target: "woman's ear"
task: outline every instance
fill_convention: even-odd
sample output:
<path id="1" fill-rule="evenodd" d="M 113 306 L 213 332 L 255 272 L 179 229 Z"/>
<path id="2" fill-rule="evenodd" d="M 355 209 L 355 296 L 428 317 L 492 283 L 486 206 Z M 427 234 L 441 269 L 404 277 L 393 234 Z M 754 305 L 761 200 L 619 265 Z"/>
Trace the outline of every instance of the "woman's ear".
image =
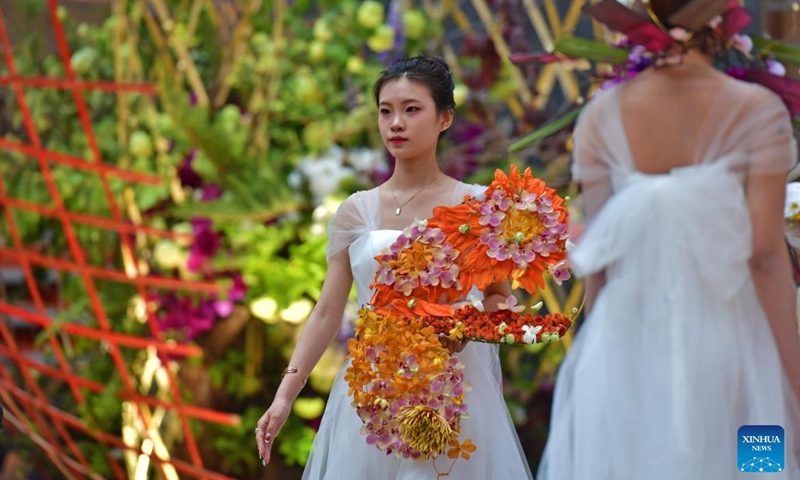
<path id="1" fill-rule="evenodd" d="M 440 113 L 440 132 L 444 132 L 450 128 L 453 122 L 454 116 L 454 108 L 448 108 L 448 109 Z"/>

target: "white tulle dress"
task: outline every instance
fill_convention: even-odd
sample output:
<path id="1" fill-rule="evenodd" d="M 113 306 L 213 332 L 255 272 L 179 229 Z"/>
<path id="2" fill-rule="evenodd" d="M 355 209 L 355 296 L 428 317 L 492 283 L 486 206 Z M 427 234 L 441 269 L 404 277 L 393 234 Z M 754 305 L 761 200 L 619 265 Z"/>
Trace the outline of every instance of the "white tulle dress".
<path id="1" fill-rule="evenodd" d="M 786 172 L 795 164 L 797 153 L 786 109 L 776 96 L 757 87 L 725 84 L 724 91 L 709 91 L 709 99 L 716 95 L 698 138 L 694 164 L 665 174 L 643 174 L 636 170 L 621 115 L 622 85 L 599 95 L 583 111 L 576 132 L 574 175 L 587 187 L 587 201 L 603 205 L 592 218 L 569 257 L 579 277 L 605 270 L 606 282 L 558 372 L 550 432 L 537 480 L 721 480 L 753 478 L 740 471 L 737 430 L 744 425 L 779 425 L 785 429 L 785 461 L 780 473 L 768 474 L 770 479 L 798 480 L 798 405 L 790 390 L 771 329 L 757 297 L 747 261 L 752 253 L 751 226 L 744 185 L 750 176 Z"/>
<path id="2" fill-rule="evenodd" d="M 500 365 L 497 345 L 470 343 L 458 356 L 465 366 L 466 380 L 473 388 L 464 395 L 470 417 L 462 420 L 462 439 L 470 437 L 477 446 L 477 450 L 468 461 L 459 460 L 447 478 L 461 480 L 528 479 L 532 477 L 502 394 Z M 351 403 L 352 398 L 348 396 L 348 387 L 343 377 L 348 364 L 344 364 L 336 378 L 302 479 L 312 480 L 435 480 L 437 476 L 430 462 L 425 463 L 395 457 L 367 444 L 365 436 L 360 433 L 362 423 Z M 328 257 L 348 247 L 359 304 L 367 304 L 372 294 L 369 286 L 373 281 L 377 264 L 374 259 L 397 238 L 401 231 L 380 229 L 380 202 L 377 189 L 355 193 L 340 206 L 329 227 Z M 454 193 L 452 205 L 460 202 L 466 193 L 475 195 L 484 190 L 477 186 L 460 184 Z M 436 462 L 436 466 L 441 472 L 449 467 L 451 461 L 445 456 Z"/>

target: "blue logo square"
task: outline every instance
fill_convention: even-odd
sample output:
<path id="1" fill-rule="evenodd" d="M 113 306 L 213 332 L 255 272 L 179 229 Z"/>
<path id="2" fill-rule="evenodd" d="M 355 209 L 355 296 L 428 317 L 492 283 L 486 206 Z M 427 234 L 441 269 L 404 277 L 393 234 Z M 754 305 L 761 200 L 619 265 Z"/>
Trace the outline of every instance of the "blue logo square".
<path id="1" fill-rule="evenodd" d="M 784 453 L 784 430 L 781 426 L 771 425 L 744 425 L 738 431 L 738 463 L 737 467 L 741 472 L 750 473 L 767 473 L 783 471 L 785 458 Z"/>

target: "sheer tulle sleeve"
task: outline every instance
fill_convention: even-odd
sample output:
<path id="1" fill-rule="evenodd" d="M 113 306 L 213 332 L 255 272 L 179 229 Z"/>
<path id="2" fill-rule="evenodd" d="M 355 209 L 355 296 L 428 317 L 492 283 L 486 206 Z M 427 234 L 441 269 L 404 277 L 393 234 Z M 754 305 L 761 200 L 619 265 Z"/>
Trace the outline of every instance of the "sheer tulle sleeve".
<path id="1" fill-rule="evenodd" d="M 744 151 L 745 169 L 748 175 L 788 174 L 797 164 L 797 145 L 793 133 L 793 128 L 789 113 L 782 101 L 775 95 L 767 90 L 759 89 L 753 97 L 748 100 L 747 107 L 743 112 L 745 116 L 733 130 L 732 135 L 739 148 Z"/>
<path id="2" fill-rule="evenodd" d="M 362 236 L 368 234 L 371 228 L 375 228 L 374 224 L 374 213 L 369 210 L 369 202 L 366 197 L 370 196 L 371 192 L 357 192 L 346 199 L 339 207 L 329 223 L 328 228 L 328 241 L 326 247 L 326 257 L 329 261 L 332 256 L 347 248 Z"/>
<path id="3" fill-rule="evenodd" d="M 600 210 L 612 193 L 611 167 L 614 157 L 601 133 L 600 125 L 602 121 L 603 114 L 600 102 L 594 101 L 585 107 L 576 124 L 573 142 L 573 154 L 572 173 L 573 181 L 579 182 L 581 189 L 581 199 L 573 213 L 578 215 L 577 222 L 589 223 L 596 214 Z"/>

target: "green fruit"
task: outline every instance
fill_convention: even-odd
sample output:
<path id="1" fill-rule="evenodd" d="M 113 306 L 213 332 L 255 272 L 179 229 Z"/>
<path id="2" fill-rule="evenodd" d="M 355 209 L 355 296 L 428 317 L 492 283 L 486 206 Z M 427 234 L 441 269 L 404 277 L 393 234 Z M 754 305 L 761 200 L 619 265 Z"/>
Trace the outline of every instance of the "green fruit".
<path id="1" fill-rule="evenodd" d="M 241 120 L 241 115 L 239 107 L 235 105 L 225 105 L 219 112 L 219 116 L 221 124 L 228 130 L 233 130 L 238 125 Z"/>
<path id="2" fill-rule="evenodd" d="M 150 157 L 153 153 L 153 145 L 149 134 L 140 130 L 132 133 L 129 143 L 129 152 L 135 157 Z"/>
<path id="3" fill-rule="evenodd" d="M 426 18 L 424 14 L 418 10 L 408 10 L 403 13 L 403 23 L 405 36 L 410 39 L 419 39 L 425 34 Z"/>
<path id="4" fill-rule="evenodd" d="M 174 125 L 174 124 L 170 115 L 165 113 L 159 113 L 156 118 L 155 126 L 157 130 L 163 134 L 171 131 Z"/>
<path id="5" fill-rule="evenodd" d="M 367 43 L 370 49 L 377 53 L 384 52 L 389 50 L 394 46 L 395 33 L 394 29 L 388 25 L 382 25 L 377 28 L 372 36 L 368 38 Z"/>
<path id="6" fill-rule="evenodd" d="M 294 84 L 294 91 L 301 103 L 305 105 L 311 105 L 322 101 L 323 97 L 319 89 L 316 81 L 314 77 L 309 74 L 307 75 L 301 75 L 296 78 Z"/>
<path id="7" fill-rule="evenodd" d="M 97 57 L 97 52 L 91 47 L 84 47 L 73 53 L 71 60 L 71 64 L 74 71 L 78 74 L 85 74 L 90 71 Z"/>
<path id="8" fill-rule="evenodd" d="M 308 49 L 308 54 L 309 58 L 312 62 L 316 62 L 320 61 L 325 58 L 325 54 L 326 46 L 324 41 L 314 40 L 310 45 Z"/>
<path id="9" fill-rule="evenodd" d="M 357 56 L 353 56 L 347 59 L 346 67 L 347 71 L 352 74 L 356 74 L 361 73 L 364 69 L 364 62 L 362 58 Z"/>
<path id="10" fill-rule="evenodd" d="M 65 22 L 68 18 L 69 16 L 68 11 L 64 6 L 60 5 L 57 8 L 56 15 L 59 21 L 61 22 Z"/>
<path id="11" fill-rule="evenodd" d="M 454 88 L 453 95 L 456 106 L 462 106 L 466 101 L 469 95 L 469 89 L 466 85 L 462 84 L 457 84 Z"/>
<path id="12" fill-rule="evenodd" d="M 323 42 L 327 42 L 333 39 L 333 35 L 329 26 L 326 21 L 320 19 L 315 22 L 313 30 L 313 35 L 315 39 Z"/>
<path id="13" fill-rule="evenodd" d="M 382 24 L 384 20 L 384 7 L 382 3 L 372 0 L 369 0 L 362 2 L 357 11 L 357 20 L 359 24 L 367 28 L 375 28 Z"/>
<path id="14" fill-rule="evenodd" d="M 311 398 L 309 397 L 296 398 L 292 408 L 295 414 L 299 417 L 306 420 L 313 420 L 320 417 L 324 411 L 325 403 L 323 399 L 318 397 Z"/>
<path id="15" fill-rule="evenodd" d="M 270 41 L 268 36 L 263 32 L 259 32 L 254 34 L 251 38 L 251 44 L 253 48 L 256 52 L 262 53 L 268 48 Z"/>

